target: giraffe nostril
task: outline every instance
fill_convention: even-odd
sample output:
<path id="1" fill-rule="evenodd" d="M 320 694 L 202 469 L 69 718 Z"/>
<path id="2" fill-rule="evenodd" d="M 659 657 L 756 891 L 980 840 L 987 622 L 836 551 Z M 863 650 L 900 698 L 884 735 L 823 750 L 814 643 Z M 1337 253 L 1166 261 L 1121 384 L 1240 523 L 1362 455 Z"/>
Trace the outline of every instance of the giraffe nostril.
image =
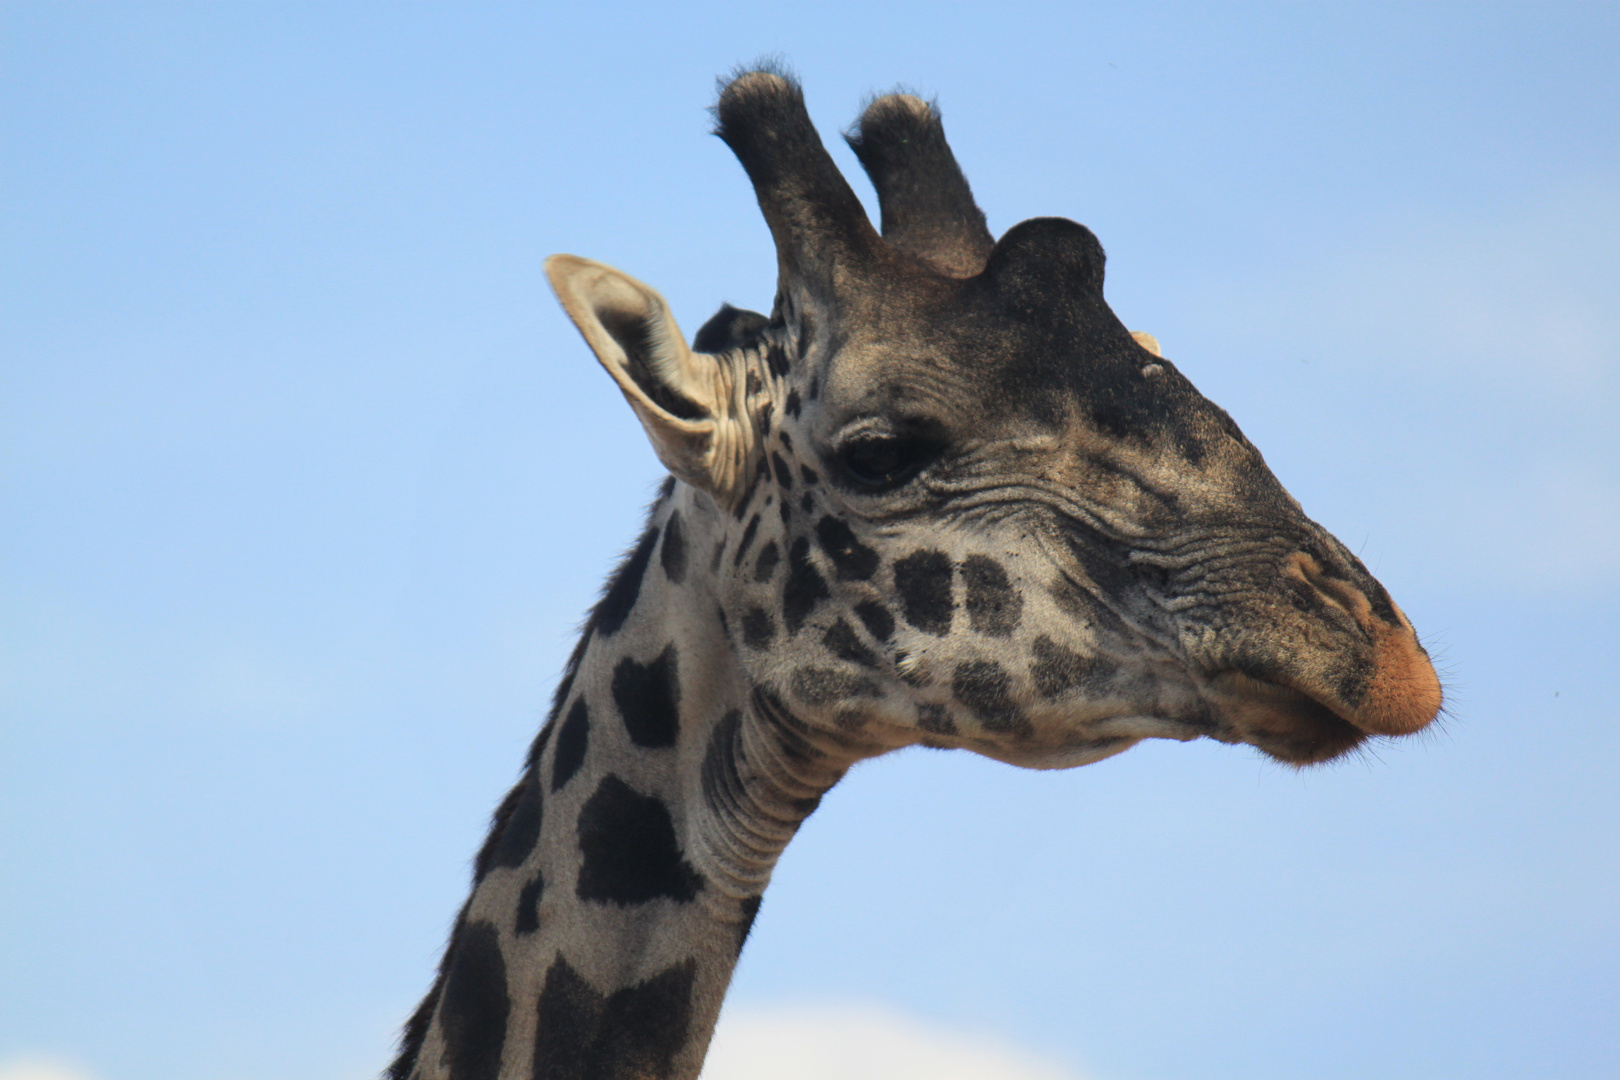
<path id="1" fill-rule="evenodd" d="M 1371 632 L 1372 606 L 1366 595 L 1349 582 L 1330 575 L 1324 571 L 1316 558 L 1304 551 L 1297 551 L 1289 557 L 1285 573 L 1299 582 L 1303 582 L 1320 601 L 1349 616 L 1364 630 Z"/>
<path id="2" fill-rule="evenodd" d="M 1391 735 L 1411 734 L 1427 725 L 1439 714 L 1443 695 L 1436 673 L 1407 619 L 1377 591 L 1372 597 L 1351 582 L 1324 571 L 1320 563 L 1308 551 L 1298 551 L 1289 557 L 1285 574 L 1294 579 L 1291 593 L 1296 607 L 1312 593 L 1318 601 L 1347 615 L 1365 637 L 1369 670 L 1364 682 L 1358 678 L 1359 694 L 1325 691 L 1318 697 L 1347 720 L 1368 734 Z"/>

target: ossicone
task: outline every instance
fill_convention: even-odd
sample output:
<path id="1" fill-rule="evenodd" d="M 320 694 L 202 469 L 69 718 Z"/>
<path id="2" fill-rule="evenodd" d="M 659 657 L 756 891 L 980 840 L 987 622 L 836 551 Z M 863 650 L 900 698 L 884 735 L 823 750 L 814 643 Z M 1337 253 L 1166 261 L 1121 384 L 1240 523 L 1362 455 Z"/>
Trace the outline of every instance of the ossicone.
<path id="1" fill-rule="evenodd" d="M 994 243 L 985 219 L 948 144 L 937 106 L 910 93 L 896 92 L 873 99 L 845 137 L 872 182 L 880 200 L 882 237 L 888 244 L 948 276 L 967 277 L 981 272 Z"/>
<path id="2" fill-rule="evenodd" d="M 783 284 L 795 284 L 832 299 L 840 283 L 851 276 L 867 276 L 873 263 L 882 259 L 881 241 L 856 196 L 823 145 L 808 115 L 799 83 L 779 69 L 744 71 L 724 86 L 714 109 L 717 135 L 734 151 L 749 177 L 774 240 Z"/>

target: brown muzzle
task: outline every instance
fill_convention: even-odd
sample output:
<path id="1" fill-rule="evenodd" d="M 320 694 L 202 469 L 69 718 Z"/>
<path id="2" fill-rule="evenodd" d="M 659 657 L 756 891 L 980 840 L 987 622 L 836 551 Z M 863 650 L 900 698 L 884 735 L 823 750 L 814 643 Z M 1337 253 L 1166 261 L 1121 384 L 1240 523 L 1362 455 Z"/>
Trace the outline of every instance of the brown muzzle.
<path id="1" fill-rule="evenodd" d="M 1310 556 L 1298 552 L 1291 559 L 1287 572 L 1305 581 L 1332 605 L 1348 613 L 1372 639 L 1372 670 L 1359 701 L 1351 704 L 1334 693 L 1310 692 L 1312 696 L 1330 708 L 1342 718 L 1368 734 L 1392 736 L 1412 734 L 1434 721 L 1442 706 L 1442 689 L 1436 673 L 1412 626 L 1392 600 L 1389 606 L 1395 618 L 1393 623 L 1375 613 L 1366 595 L 1345 580 L 1327 575 Z"/>

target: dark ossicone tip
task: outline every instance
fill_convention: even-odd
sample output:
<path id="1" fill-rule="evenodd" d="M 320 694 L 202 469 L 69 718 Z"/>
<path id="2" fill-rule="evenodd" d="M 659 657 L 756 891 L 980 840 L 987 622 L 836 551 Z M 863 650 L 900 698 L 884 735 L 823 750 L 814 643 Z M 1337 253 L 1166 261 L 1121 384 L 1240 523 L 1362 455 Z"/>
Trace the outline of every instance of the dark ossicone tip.
<path id="1" fill-rule="evenodd" d="M 818 140 L 805 108 L 801 85 L 791 75 L 776 69 L 759 69 L 739 73 L 721 86 L 719 97 L 713 111 L 716 121 L 715 133 L 748 165 L 745 153 L 755 156 L 757 152 L 785 138 L 809 136 Z"/>
<path id="2" fill-rule="evenodd" d="M 740 73 L 724 86 L 714 110 L 717 135 L 733 150 L 752 182 L 763 213 L 773 233 L 782 270 L 811 283 L 828 285 L 839 276 L 836 268 L 871 262 L 880 242 L 861 205 L 823 145 L 809 117 L 799 83 L 779 70 L 769 69 Z"/>
<path id="3" fill-rule="evenodd" d="M 943 273 L 961 278 L 981 272 L 994 243 L 984 217 L 946 140 L 940 114 L 934 105 L 908 93 L 894 93 L 874 99 L 845 137 L 870 178 L 879 196 L 883 236 L 892 246 L 927 263 Z"/>

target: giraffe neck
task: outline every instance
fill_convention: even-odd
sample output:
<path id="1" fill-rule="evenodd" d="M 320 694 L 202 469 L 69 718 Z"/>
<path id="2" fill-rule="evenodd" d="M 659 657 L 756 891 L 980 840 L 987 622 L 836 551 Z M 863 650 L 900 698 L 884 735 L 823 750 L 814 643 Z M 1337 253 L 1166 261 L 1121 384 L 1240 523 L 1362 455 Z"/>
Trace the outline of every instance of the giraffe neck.
<path id="1" fill-rule="evenodd" d="M 829 741 L 796 719 L 767 685 L 752 685 L 737 658 L 714 575 L 724 556 L 729 521 L 707 496 L 683 485 L 665 488 L 640 542 L 620 569 L 592 616 L 520 781 L 504 801 L 475 867 L 475 886 L 452 935 L 438 983 L 407 1029 L 404 1050 L 389 1076 L 473 1080 L 697 1077 L 724 994 L 776 859 L 820 797 L 867 748 Z"/>

